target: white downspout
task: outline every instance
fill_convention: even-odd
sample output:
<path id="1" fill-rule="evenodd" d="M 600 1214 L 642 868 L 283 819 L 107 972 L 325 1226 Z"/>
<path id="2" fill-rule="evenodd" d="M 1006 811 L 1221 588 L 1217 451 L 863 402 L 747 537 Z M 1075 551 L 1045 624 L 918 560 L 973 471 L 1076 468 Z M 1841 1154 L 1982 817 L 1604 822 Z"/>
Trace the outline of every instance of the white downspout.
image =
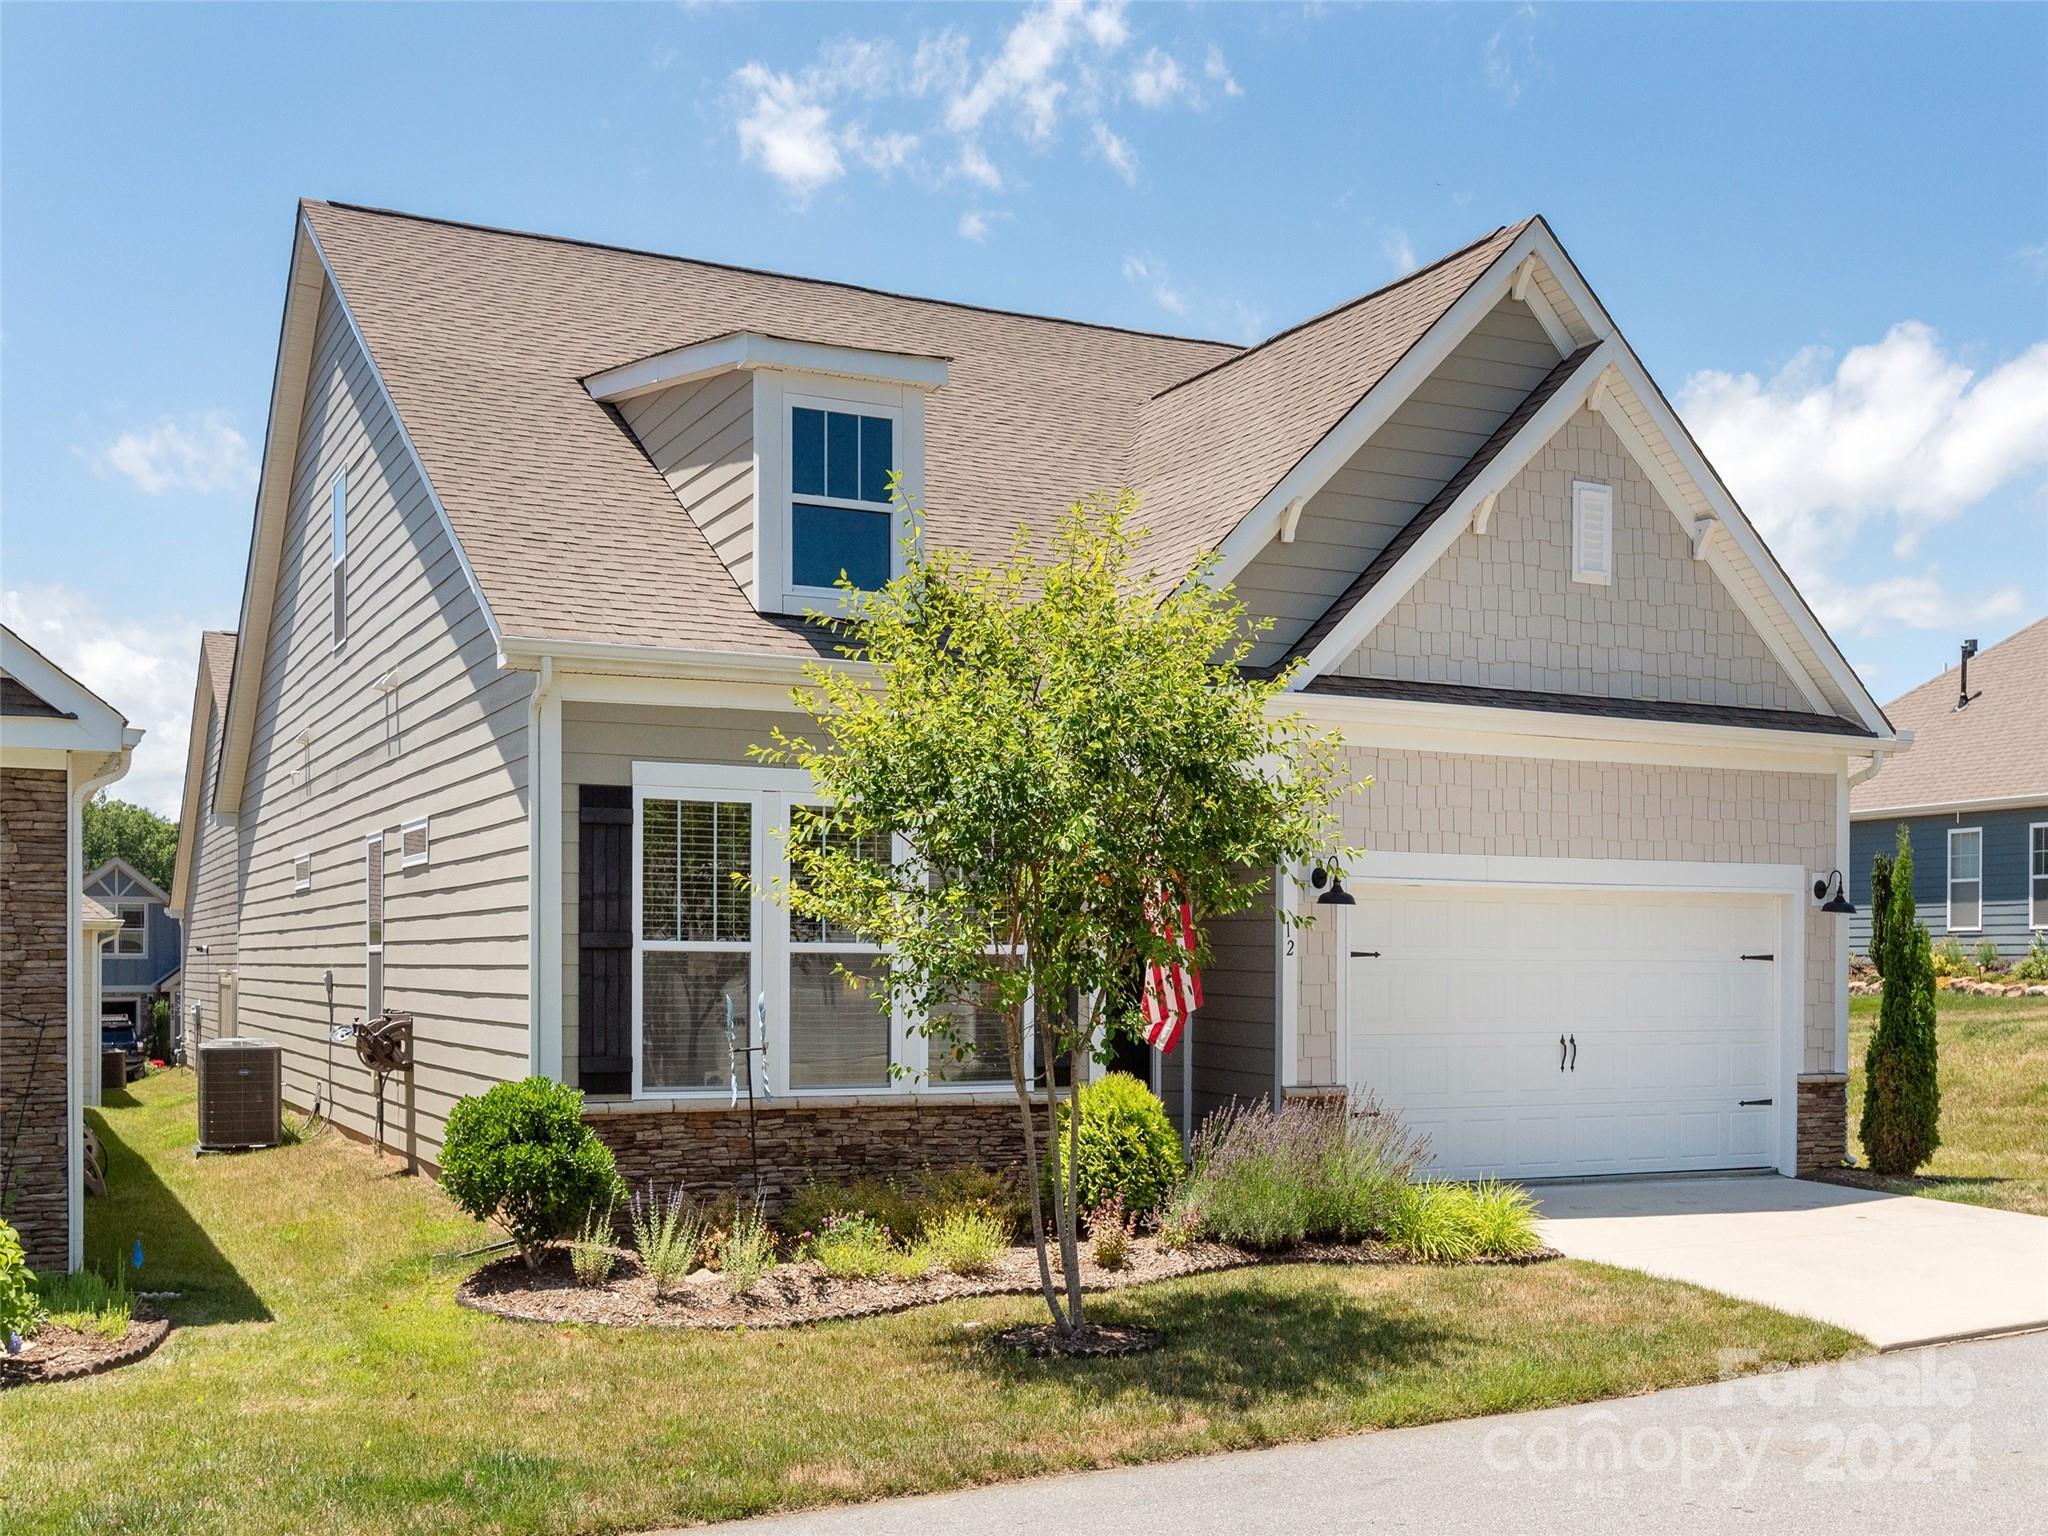
<path id="1" fill-rule="evenodd" d="M 543 837 L 545 822 L 542 813 L 547 777 L 541 770 L 545 751 L 543 737 L 545 706 L 554 688 L 554 669 L 552 656 L 540 657 L 535 686 L 528 700 L 527 743 L 529 833 L 529 1073 L 544 1076 L 547 1057 L 544 1039 L 545 1014 L 542 1006 L 543 946 Z"/>

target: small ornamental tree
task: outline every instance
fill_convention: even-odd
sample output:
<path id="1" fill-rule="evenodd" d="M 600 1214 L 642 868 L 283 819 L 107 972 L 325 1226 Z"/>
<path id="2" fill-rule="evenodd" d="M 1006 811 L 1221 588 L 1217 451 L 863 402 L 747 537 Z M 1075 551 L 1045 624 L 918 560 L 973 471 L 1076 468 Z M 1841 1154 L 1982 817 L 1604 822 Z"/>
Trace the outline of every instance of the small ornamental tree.
<path id="1" fill-rule="evenodd" d="M 1913 859 L 1906 828 L 1901 827 L 1891 874 L 1891 903 L 1883 925 L 1884 940 L 1880 969 L 1884 979 L 1879 1019 L 1866 1054 L 1865 1093 L 1858 1133 L 1873 1171 L 1885 1175 L 1910 1175 L 1931 1158 L 1939 1145 L 1939 1106 L 1934 965 L 1928 931 L 1918 923 L 1913 895 Z"/>
<path id="2" fill-rule="evenodd" d="M 545 1245 L 618 1195 L 620 1185 L 612 1152 L 582 1120 L 582 1093 L 543 1078 L 531 1077 L 522 1081 L 497 1083 L 483 1094 L 462 1098 L 448 1114 L 441 1166 L 443 1186 L 459 1207 L 480 1221 L 495 1221 L 505 1229 L 529 1268 L 537 1266 Z"/>
<path id="3" fill-rule="evenodd" d="M 931 1041 L 934 1061 L 975 1048 L 963 1024 L 969 1013 L 997 1015 L 1017 1105 L 1042 1291 L 1059 1338 L 1069 1343 L 1085 1328 L 1077 1232 L 1079 1118 L 1059 1109 L 1116 1037 L 1137 1031 L 1133 981 L 1145 964 L 1174 959 L 1151 919 L 1163 889 L 1192 905 L 1200 960 L 1204 924 L 1258 901 L 1273 868 L 1343 853 L 1332 805 L 1341 770 L 1339 740 L 1274 707 L 1287 682 L 1239 670 L 1259 632 L 1231 593 L 1200 580 L 1164 584 L 1133 569 L 1132 495 L 1079 503 L 1062 520 L 1046 561 L 1035 559 L 1021 530 L 1002 564 L 980 567 L 952 550 L 922 555 L 913 536 L 904 573 L 833 620 L 848 666 L 813 664 L 795 699 L 817 723 L 815 739 L 778 734 L 758 756 L 809 770 L 826 810 L 794 816 L 786 834 L 792 875 L 774 894 L 797 912 L 884 945 L 885 1006 L 902 1005 Z M 1048 1224 L 1038 1138 L 1064 1130 L 1068 1142 Z M 1058 1241 L 1064 1284 L 1056 1287 L 1048 1241 Z"/>

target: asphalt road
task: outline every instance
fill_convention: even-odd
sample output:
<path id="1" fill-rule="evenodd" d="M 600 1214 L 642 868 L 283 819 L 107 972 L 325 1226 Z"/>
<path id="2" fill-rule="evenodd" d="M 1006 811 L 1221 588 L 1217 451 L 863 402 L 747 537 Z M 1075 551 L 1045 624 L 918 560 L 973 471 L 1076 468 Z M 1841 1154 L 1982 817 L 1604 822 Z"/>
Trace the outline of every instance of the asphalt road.
<path id="1" fill-rule="evenodd" d="M 2048 1505 L 2048 1334 L 1946 1345 L 1577 1407 L 1368 1434 L 1299 1445 L 1017 1483 L 725 1526 L 757 1536 L 998 1536 L 1025 1530 L 1114 1532 L 1116 1536 L 1329 1536 L 1335 1532 L 1570 1532 L 1577 1536 L 1728 1530 L 1982 1536 L 2042 1528 Z"/>

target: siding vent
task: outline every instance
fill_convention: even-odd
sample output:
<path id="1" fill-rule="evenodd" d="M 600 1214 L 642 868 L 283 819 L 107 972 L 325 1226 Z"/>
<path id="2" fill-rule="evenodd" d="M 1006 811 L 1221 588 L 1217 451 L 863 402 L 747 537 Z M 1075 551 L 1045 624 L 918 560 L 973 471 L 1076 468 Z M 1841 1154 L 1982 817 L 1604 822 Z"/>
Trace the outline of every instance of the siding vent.
<path id="1" fill-rule="evenodd" d="M 1612 527 L 1613 493 L 1612 486 L 1576 480 L 1573 485 L 1573 580 L 1604 585 L 1612 583 Z"/>
<path id="2" fill-rule="evenodd" d="M 292 862 L 292 873 L 293 889 L 296 894 L 310 891 L 312 883 L 310 853 L 303 852 L 296 855 Z"/>
<path id="3" fill-rule="evenodd" d="M 425 866 L 429 863 L 430 855 L 429 818 L 422 818 L 402 824 L 401 829 L 401 869 L 407 869 Z"/>

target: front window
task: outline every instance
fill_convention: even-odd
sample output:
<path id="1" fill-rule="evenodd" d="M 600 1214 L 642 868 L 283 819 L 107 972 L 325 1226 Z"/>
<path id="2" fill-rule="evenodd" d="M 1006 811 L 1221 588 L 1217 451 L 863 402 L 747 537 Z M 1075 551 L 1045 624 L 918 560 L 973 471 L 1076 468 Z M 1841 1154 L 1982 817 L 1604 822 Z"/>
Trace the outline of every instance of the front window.
<path id="1" fill-rule="evenodd" d="M 791 405 L 789 418 L 791 514 L 790 519 L 791 586 L 801 590 L 830 591 L 843 575 L 860 591 L 877 590 L 889 580 L 893 539 L 889 481 L 896 468 L 897 424 L 895 414 L 871 407 L 838 409 L 820 402 Z"/>
<path id="2" fill-rule="evenodd" d="M 1947 927 L 1952 932 L 1978 932 L 1982 925 L 1981 829 L 1956 829 L 1949 831 L 1949 870 Z"/>
<path id="3" fill-rule="evenodd" d="M 755 862 L 755 806 L 746 800 L 648 797 L 640 805 L 640 936 L 641 946 L 640 1079 L 643 1092 L 683 1092 L 729 1086 L 733 1063 L 728 1047 L 727 1020 L 743 1030 L 752 1024 L 755 927 L 752 898 L 739 882 L 752 874 Z"/>
<path id="4" fill-rule="evenodd" d="M 115 936 L 113 950 L 116 955 L 129 956 L 141 956 L 147 952 L 147 935 L 146 930 L 147 908 L 140 904 L 121 904 L 118 909 L 121 926 Z"/>
<path id="5" fill-rule="evenodd" d="M 891 1092 L 918 1082 L 957 1088 L 1008 1082 L 1009 1060 L 1001 1014 L 991 1003 L 968 1000 L 949 1010 L 971 1051 L 956 1055 L 945 1040 L 927 1040 L 890 1004 L 886 955 L 878 947 L 834 926 L 793 913 L 747 889 L 749 881 L 768 888 L 793 878 L 781 829 L 819 812 L 807 773 L 729 766 L 642 763 L 635 765 L 635 1093 L 644 1096 L 731 1093 L 736 1079 L 726 1028 L 729 1017 L 746 1043 L 757 1037 L 756 1019 L 765 1015 L 767 1050 L 764 1081 L 776 1092 Z M 865 851 L 879 863 L 898 857 L 895 839 L 877 838 Z M 833 836 L 828 820 L 821 820 L 816 835 Z"/>

